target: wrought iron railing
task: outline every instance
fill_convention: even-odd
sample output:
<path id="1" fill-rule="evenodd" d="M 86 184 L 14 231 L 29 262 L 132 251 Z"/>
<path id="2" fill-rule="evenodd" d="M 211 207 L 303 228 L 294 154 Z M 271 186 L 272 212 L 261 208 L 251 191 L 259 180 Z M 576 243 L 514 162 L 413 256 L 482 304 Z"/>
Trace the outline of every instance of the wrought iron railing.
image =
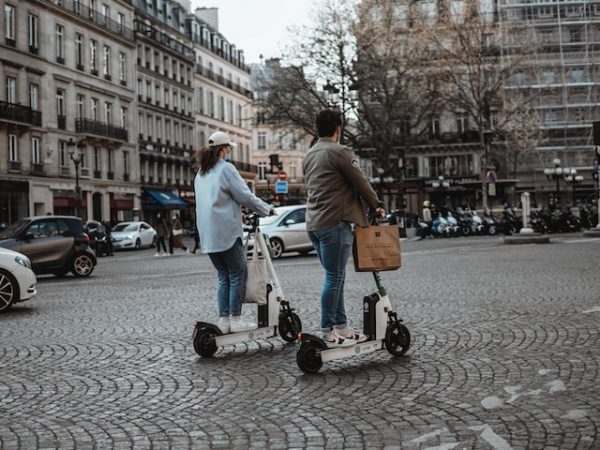
<path id="1" fill-rule="evenodd" d="M 40 111 L 35 111 L 29 107 L 17 104 L 0 101 L 0 119 L 12 120 L 14 121 L 27 123 L 36 126 L 41 126 L 41 120 L 42 116 Z"/>
<path id="2" fill-rule="evenodd" d="M 128 141 L 128 130 L 124 128 L 118 127 L 98 121 L 89 119 L 80 118 L 76 120 L 76 132 L 81 133 L 88 133 L 125 141 Z"/>

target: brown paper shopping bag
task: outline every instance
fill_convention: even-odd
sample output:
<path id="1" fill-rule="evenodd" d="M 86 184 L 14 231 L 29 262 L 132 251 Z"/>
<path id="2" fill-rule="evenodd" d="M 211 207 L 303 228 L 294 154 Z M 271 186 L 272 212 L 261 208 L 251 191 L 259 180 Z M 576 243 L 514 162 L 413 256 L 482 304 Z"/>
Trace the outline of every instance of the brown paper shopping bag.
<path id="1" fill-rule="evenodd" d="M 355 269 L 358 272 L 373 271 L 385 271 L 398 269 L 401 265 L 400 245 L 398 225 L 378 225 L 365 227 L 356 226 L 355 231 L 353 251 Z"/>

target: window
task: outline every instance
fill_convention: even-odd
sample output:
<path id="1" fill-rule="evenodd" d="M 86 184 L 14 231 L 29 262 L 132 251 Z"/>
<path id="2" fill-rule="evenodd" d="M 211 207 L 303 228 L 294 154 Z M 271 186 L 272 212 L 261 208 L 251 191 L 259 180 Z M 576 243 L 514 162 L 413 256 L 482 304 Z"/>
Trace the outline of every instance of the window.
<path id="1" fill-rule="evenodd" d="M 38 103 L 39 95 L 39 88 L 38 84 L 34 83 L 30 83 L 29 88 L 29 100 L 30 108 L 33 110 L 38 110 L 39 108 L 39 101 Z"/>
<path id="2" fill-rule="evenodd" d="M 570 42 L 581 42 L 582 40 L 582 34 L 581 29 L 577 29 L 575 30 L 570 30 Z"/>
<path id="3" fill-rule="evenodd" d="M 456 121 L 457 127 L 457 131 L 459 134 L 463 134 L 467 131 L 468 125 L 468 118 L 467 113 L 462 112 L 457 114 Z"/>
<path id="4" fill-rule="evenodd" d="M 96 121 L 98 120 L 98 99 L 94 98 L 92 98 L 91 101 L 91 118 Z"/>
<path id="5" fill-rule="evenodd" d="M 84 96 L 81 94 L 77 94 L 76 99 L 76 118 L 80 119 L 85 117 L 84 116 Z"/>
<path id="6" fill-rule="evenodd" d="M 66 141 L 60 141 L 58 142 L 59 154 L 59 163 L 61 167 L 68 167 L 67 160 Z"/>
<path id="7" fill-rule="evenodd" d="M 80 151 L 81 161 L 81 167 L 83 168 L 87 167 L 87 157 L 86 159 L 87 152 L 87 148 L 85 144 L 83 144 Z"/>
<path id="8" fill-rule="evenodd" d="M 237 125 L 241 127 L 242 125 L 242 107 L 243 106 L 239 105 L 237 107 Z"/>
<path id="9" fill-rule="evenodd" d="M 108 172 L 113 172 L 113 153 L 112 149 L 108 149 L 107 152 L 107 166 Z"/>
<path id="10" fill-rule="evenodd" d="M 260 149 L 266 149 L 266 132 L 258 132 L 257 139 L 257 148 Z"/>
<path id="11" fill-rule="evenodd" d="M 102 4 L 102 16 L 103 24 L 106 25 L 107 25 L 110 17 L 110 9 L 108 5 L 106 4 Z"/>
<path id="12" fill-rule="evenodd" d="M 124 16 L 122 13 L 118 13 L 117 16 L 117 31 L 120 33 L 122 33 L 124 29 Z"/>
<path id="13" fill-rule="evenodd" d="M 15 34 L 15 8 L 11 5 L 5 3 L 4 10 L 4 19 L 5 39 L 12 41 L 14 46 Z"/>
<path id="14" fill-rule="evenodd" d="M 219 96 L 219 114 L 220 120 L 224 121 L 225 119 L 225 107 L 224 98 L 223 96 Z"/>
<path id="15" fill-rule="evenodd" d="M 17 135 L 12 134 L 8 134 L 8 140 L 9 160 L 12 161 L 19 161 L 18 149 L 17 140 Z"/>
<path id="16" fill-rule="evenodd" d="M 157 116 L 156 121 L 156 136 L 157 138 L 161 138 L 163 137 L 162 120 L 160 116 Z"/>
<path id="17" fill-rule="evenodd" d="M 211 90 L 209 93 L 208 100 L 209 106 L 208 104 L 210 118 L 211 117 L 214 117 L 214 94 Z"/>
<path id="18" fill-rule="evenodd" d="M 100 150 L 98 147 L 94 147 L 93 151 L 94 165 L 94 171 L 98 172 L 99 170 L 100 172 Z"/>
<path id="19" fill-rule="evenodd" d="M 155 87 L 155 97 L 154 97 L 156 104 L 158 104 L 160 103 L 160 99 L 161 95 L 160 96 L 161 90 L 161 88 L 159 84 L 156 84 Z"/>
<path id="20" fill-rule="evenodd" d="M 260 180 L 264 180 L 266 179 L 267 167 L 267 163 L 265 162 L 259 162 L 258 166 L 259 174 L 259 178 Z"/>
<path id="21" fill-rule="evenodd" d="M 438 117 L 434 117 L 431 121 L 431 137 L 434 138 L 439 138 L 440 136 L 440 121 Z"/>
<path id="22" fill-rule="evenodd" d="M 138 116 L 138 121 L 139 133 L 143 136 L 145 133 L 145 126 L 144 115 L 141 113 L 139 113 Z"/>
<path id="23" fill-rule="evenodd" d="M 127 71 L 126 66 L 126 55 L 120 51 L 119 56 L 119 80 L 122 82 L 126 82 L 126 75 Z"/>
<path id="24" fill-rule="evenodd" d="M 125 174 L 129 174 L 129 154 L 127 151 L 123 151 L 123 173 Z"/>
<path id="25" fill-rule="evenodd" d="M 164 106 L 168 108 L 169 102 L 170 93 L 168 88 L 167 87 L 164 91 Z"/>
<path id="26" fill-rule="evenodd" d="M 127 108 L 123 107 L 121 107 L 120 110 L 120 125 L 122 128 L 126 128 L 127 126 Z"/>
<path id="27" fill-rule="evenodd" d="M 103 74 L 106 76 L 110 75 L 110 47 L 105 45 L 103 48 Z"/>
<path id="28" fill-rule="evenodd" d="M 57 62 L 64 64 L 64 27 L 61 25 L 56 25 L 56 52 Z"/>
<path id="29" fill-rule="evenodd" d="M 12 77 L 6 77 L 6 101 L 9 103 L 16 103 L 16 79 Z"/>
<path id="30" fill-rule="evenodd" d="M 94 40 L 90 40 L 90 67 L 93 73 L 97 75 L 97 42 Z"/>
<path id="31" fill-rule="evenodd" d="M 105 123 L 108 124 L 112 124 L 112 104 L 108 102 L 105 102 Z"/>
<path id="32" fill-rule="evenodd" d="M 30 50 L 37 50 L 39 45 L 38 32 L 38 16 L 31 14 L 29 14 L 28 19 L 28 43 Z"/>
<path id="33" fill-rule="evenodd" d="M 31 139 L 32 162 L 34 164 L 41 164 L 41 156 L 40 151 L 39 138 L 33 137 Z"/>
<path id="34" fill-rule="evenodd" d="M 76 33 L 75 44 L 75 49 L 76 63 L 77 67 L 83 69 L 83 35 L 79 33 Z"/>
<path id="35" fill-rule="evenodd" d="M 60 116 L 65 116 L 64 92 L 62 89 L 58 89 L 56 93 L 57 111 L 57 115 Z"/>

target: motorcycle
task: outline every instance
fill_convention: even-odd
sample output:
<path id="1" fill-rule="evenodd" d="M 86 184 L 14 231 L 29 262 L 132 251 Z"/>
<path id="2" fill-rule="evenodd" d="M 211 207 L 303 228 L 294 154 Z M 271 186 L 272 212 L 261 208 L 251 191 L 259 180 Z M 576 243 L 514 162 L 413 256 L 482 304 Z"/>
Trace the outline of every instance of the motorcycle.
<path id="1" fill-rule="evenodd" d="M 452 232 L 448 224 L 448 222 L 441 214 L 437 214 L 439 215 L 434 219 L 432 226 L 432 234 L 434 238 L 440 237 L 441 236 L 446 237 L 450 237 Z"/>
<path id="2" fill-rule="evenodd" d="M 461 233 L 461 230 L 459 226 L 458 221 L 453 215 L 452 213 L 448 211 L 446 218 L 445 218 L 448 224 L 448 232 L 450 236 L 458 237 Z"/>
<path id="3" fill-rule="evenodd" d="M 484 216 L 482 222 L 483 227 L 482 232 L 491 236 L 495 235 L 497 231 L 497 223 L 494 217 L 489 214 L 484 214 Z"/>
<path id="4" fill-rule="evenodd" d="M 483 222 L 480 216 L 474 211 L 472 211 L 470 216 L 469 219 L 469 225 L 471 230 L 471 234 L 478 235 L 480 235 L 484 233 L 484 227 Z"/>
<path id="5" fill-rule="evenodd" d="M 535 233 L 545 234 L 549 232 L 549 228 L 546 222 L 539 211 L 535 210 L 531 210 L 530 217 L 531 227 Z"/>
<path id="6" fill-rule="evenodd" d="M 421 240 L 426 238 L 427 237 L 432 235 L 432 229 L 429 223 L 424 221 L 424 220 L 419 219 L 417 223 L 417 225 L 416 236 L 420 238 Z"/>

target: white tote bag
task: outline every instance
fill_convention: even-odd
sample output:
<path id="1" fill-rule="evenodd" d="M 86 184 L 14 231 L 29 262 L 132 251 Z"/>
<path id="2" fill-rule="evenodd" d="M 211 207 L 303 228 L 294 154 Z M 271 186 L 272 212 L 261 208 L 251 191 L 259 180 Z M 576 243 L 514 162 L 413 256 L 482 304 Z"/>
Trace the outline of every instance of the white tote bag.
<path id="1" fill-rule="evenodd" d="M 262 239 L 262 236 L 259 237 L 260 232 L 257 232 L 251 257 L 247 261 L 245 299 L 244 297 L 243 303 L 255 303 L 261 305 L 267 304 L 267 286 L 271 283 L 266 259 L 259 257 L 258 248 L 258 239 Z M 247 242 L 246 240 L 245 252 L 247 255 Z"/>

